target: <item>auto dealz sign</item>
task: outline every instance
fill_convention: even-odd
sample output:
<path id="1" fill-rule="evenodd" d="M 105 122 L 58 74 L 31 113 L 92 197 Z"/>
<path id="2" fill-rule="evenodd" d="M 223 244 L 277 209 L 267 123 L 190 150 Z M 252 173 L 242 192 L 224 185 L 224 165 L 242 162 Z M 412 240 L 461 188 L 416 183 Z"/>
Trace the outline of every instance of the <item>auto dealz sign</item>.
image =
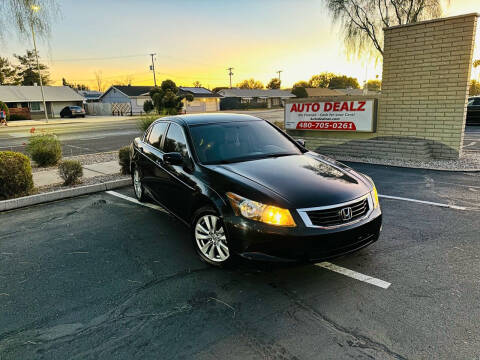
<path id="1" fill-rule="evenodd" d="M 285 104 L 285 128 L 288 130 L 304 130 L 337 131 L 370 132 L 375 131 L 376 119 L 376 99 L 367 99 L 369 100 L 341 101 L 313 102 L 291 102 Z"/>

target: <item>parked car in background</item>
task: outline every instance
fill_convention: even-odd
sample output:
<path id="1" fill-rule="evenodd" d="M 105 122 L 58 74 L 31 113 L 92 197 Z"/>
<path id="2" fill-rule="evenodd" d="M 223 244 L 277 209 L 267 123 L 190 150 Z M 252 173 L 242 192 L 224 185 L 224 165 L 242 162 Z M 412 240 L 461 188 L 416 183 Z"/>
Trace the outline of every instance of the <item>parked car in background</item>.
<path id="1" fill-rule="evenodd" d="M 67 106 L 61 110 L 60 114 L 61 118 L 70 117 L 70 118 L 81 117 L 85 117 L 85 111 L 82 107 L 78 106 Z"/>
<path id="2" fill-rule="evenodd" d="M 470 97 L 468 101 L 467 109 L 466 124 L 469 125 L 480 125 L 480 96 L 475 96 L 477 97 Z"/>
<path id="3" fill-rule="evenodd" d="M 298 260 L 317 261 L 352 252 L 371 244 L 379 238 L 382 219 L 376 188 L 371 178 L 333 160 L 306 149 L 301 141 L 297 141 L 269 122 L 252 116 L 233 114 L 210 114 L 167 117 L 155 121 L 141 138 L 136 138 L 131 146 L 131 168 L 135 195 L 139 201 L 152 199 L 190 227 L 193 246 L 205 262 L 219 266 L 231 263 L 236 255 L 251 259 L 293 261 Z"/>

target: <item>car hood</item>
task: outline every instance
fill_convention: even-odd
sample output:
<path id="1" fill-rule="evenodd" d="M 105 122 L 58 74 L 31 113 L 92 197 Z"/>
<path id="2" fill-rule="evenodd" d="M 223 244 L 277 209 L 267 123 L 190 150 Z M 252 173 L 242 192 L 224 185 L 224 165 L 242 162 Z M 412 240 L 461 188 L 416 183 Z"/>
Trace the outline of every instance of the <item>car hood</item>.
<path id="1" fill-rule="evenodd" d="M 249 180 L 250 187 L 254 184 L 255 189 L 260 191 L 268 189 L 286 201 L 290 208 L 301 208 L 331 205 L 349 201 L 364 195 L 370 191 L 371 187 L 364 178 L 350 169 L 336 166 L 311 154 L 305 154 L 255 160 L 223 165 L 208 166 L 215 172 L 231 178 L 238 182 L 241 178 Z M 249 197 L 248 193 L 238 195 Z"/>

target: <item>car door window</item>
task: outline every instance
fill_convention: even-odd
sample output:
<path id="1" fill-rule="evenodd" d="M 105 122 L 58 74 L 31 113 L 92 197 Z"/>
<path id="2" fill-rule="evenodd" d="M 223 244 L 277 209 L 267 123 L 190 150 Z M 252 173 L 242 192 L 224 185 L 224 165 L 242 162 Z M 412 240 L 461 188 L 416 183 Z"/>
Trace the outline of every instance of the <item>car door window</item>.
<path id="1" fill-rule="evenodd" d="M 168 123 L 164 122 L 163 123 L 159 123 L 154 125 L 148 136 L 148 140 L 147 142 L 158 149 L 160 149 L 165 132 L 168 126 Z"/>
<path id="2" fill-rule="evenodd" d="M 480 98 L 475 98 L 473 101 L 473 105 L 478 106 L 480 106 Z"/>
<path id="3" fill-rule="evenodd" d="M 164 153 L 173 152 L 179 152 L 184 158 L 188 158 L 188 152 L 186 143 L 186 139 L 182 129 L 179 125 L 172 123 L 169 129 L 165 140 L 164 147 Z"/>

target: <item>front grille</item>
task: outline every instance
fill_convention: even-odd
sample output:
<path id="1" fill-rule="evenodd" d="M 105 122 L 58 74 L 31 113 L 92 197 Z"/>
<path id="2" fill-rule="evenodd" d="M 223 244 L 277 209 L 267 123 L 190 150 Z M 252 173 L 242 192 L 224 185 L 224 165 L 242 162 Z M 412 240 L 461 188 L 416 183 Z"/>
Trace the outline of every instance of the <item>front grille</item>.
<path id="1" fill-rule="evenodd" d="M 319 210 L 307 211 L 307 214 L 313 226 L 327 227 L 340 225 L 347 224 L 360 218 L 364 216 L 368 213 L 369 209 L 369 204 L 368 199 L 367 197 L 357 202 L 352 203 L 347 205 L 343 205 L 336 207 L 323 210 Z M 351 217 L 346 219 L 342 214 L 342 210 L 347 208 L 351 208 Z"/>

